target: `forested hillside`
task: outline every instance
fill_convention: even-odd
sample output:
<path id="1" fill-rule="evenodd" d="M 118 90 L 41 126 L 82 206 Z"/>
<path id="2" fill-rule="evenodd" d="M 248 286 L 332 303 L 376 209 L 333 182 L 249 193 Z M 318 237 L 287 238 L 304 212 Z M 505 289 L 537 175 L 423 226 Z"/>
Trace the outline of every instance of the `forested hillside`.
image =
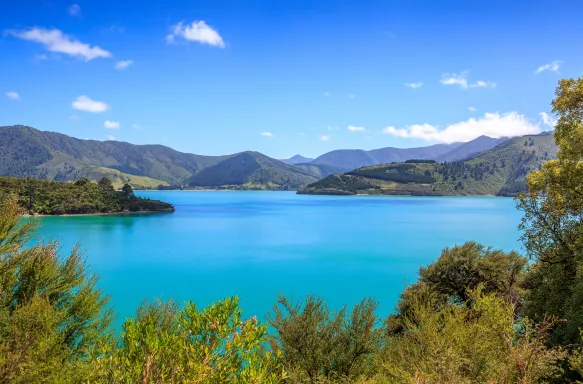
<path id="1" fill-rule="evenodd" d="M 174 207 L 170 204 L 164 202 L 136 197 L 128 184 L 124 185 L 121 191 L 116 191 L 109 179 L 103 178 L 98 183 L 85 178 L 74 182 L 67 182 L 49 181 L 27 178 L 0 177 L 0 198 L 11 195 L 17 195 L 21 206 L 30 214 L 56 215 L 69 214 L 88 214 L 134 212 L 174 212 Z"/>
<path id="2" fill-rule="evenodd" d="M 511 196 L 526 190 L 526 176 L 531 170 L 539 169 L 544 161 L 554 159 L 557 153 L 557 148 L 551 135 L 547 133 L 521 137 L 508 140 L 487 151 L 465 161 L 438 163 L 434 161 L 410 161 L 403 163 L 394 163 L 360 168 L 340 175 L 336 174 L 312 184 L 299 192 L 306 194 L 347 194 L 432 195 L 490 195 Z"/>

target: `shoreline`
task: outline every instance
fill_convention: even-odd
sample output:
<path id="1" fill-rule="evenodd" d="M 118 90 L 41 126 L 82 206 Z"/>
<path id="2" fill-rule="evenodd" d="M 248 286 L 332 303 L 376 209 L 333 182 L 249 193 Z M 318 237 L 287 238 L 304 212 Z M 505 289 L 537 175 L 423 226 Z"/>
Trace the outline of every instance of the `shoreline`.
<path id="1" fill-rule="evenodd" d="M 113 212 L 95 213 L 65 214 L 24 214 L 20 216 L 23 217 L 32 218 L 37 217 L 66 217 L 89 216 L 108 216 L 123 215 L 146 214 L 151 214 L 174 213 L 176 210 L 168 210 L 164 211 L 131 211 Z"/>

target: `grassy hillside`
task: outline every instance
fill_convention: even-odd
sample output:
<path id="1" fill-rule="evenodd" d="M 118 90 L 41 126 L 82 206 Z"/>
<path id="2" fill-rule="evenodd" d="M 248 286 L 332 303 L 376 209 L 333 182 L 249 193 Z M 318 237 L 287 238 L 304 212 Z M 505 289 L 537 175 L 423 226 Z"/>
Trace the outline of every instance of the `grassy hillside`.
<path id="1" fill-rule="evenodd" d="M 346 194 L 431 195 L 492 195 L 511 196 L 525 190 L 525 177 L 528 172 L 541 166 L 542 162 L 556 157 L 557 149 L 552 136 L 548 134 L 541 134 L 510 139 L 468 160 L 450 163 L 418 162 L 394 163 L 360 168 L 342 175 L 334 174 L 310 185 L 298 193 L 313 194 Z"/>
<path id="2" fill-rule="evenodd" d="M 82 177 L 90 177 L 97 179 L 103 176 L 111 176 L 113 170 L 118 170 L 122 174 L 145 177 L 170 184 L 181 184 L 201 169 L 216 164 L 229 156 L 204 156 L 182 153 L 161 145 L 134 145 L 129 143 L 113 141 L 80 140 L 60 133 L 40 131 L 26 126 L 12 126 L 10 127 L 0 127 L 0 175 L 19 177 L 31 176 L 50 180 L 67 181 L 76 180 Z M 139 181 L 148 184 L 143 180 Z"/>
<path id="3" fill-rule="evenodd" d="M 228 159 L 201 171 L 191 178 L 189 185 L 193 187 L 212 186 L 218 187 L 231 186 L 243 186 L 250 189 L 263 189 L 294 190 L 305 186 L 317 180 L 317 178 L 312 174 L 299 168 L 285 164 L 280 161 L 270 158 L 257 152 L 244 152 L 233 156 Z"/>

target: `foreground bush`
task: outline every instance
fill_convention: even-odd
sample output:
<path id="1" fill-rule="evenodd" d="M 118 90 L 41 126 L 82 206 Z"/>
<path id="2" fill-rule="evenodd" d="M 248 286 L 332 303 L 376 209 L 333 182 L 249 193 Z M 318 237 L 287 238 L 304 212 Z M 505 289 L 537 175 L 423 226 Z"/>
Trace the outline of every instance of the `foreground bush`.
<path id="1" fill-rule="evenodd" d="M 136 319 L 129 318 L 125 323 L 119 339 L 111 335 L 99 346 L 92 360 L 92 371 L 91 382 L 100 383 L 263 383 L 268 384 L 281 382 L 284 377 L 284 373 L 275 355 L 265 349 L 264 344 L 267 339 L 267 326 L 259 323 L 255 317 L 244 320 L 236 297 L 220 301 L 200 311 L 193 303 L 188 303 L 180 310 L 174 302 L 146 304 L 138 308 Z"/>
<path id="2" fill-rule="evenodd" d="M 87 373 L 87 362 L 91 351 L 109 326 L 113 315 L 106 308 L 108 300 L 96 287 L 97 277 L 88 273 L 82 256 L 76 248 L 67 256 L 60 255 L 58 242 L 39 243 L 31 246 L 27 246 L 36 227 L 32 221 L 19 226 L 20 209 L 16 197 L 10 197 L 0 204 L 0 383 L 80 382 Z"/>

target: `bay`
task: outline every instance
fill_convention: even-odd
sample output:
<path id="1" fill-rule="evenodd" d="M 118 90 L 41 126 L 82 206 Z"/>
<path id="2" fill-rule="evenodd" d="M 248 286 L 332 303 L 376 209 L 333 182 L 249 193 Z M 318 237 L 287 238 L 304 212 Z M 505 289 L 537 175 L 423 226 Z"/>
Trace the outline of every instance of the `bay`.
<path id="1" fill-rule="evenodd" d="M 118 315 L 118 326 L 144 300 L 173 298 L 179 302 L 191 300 L 201 307 L 225 297 L 237 295 L 246 315 L 263 318 L 280 293 L 300 298 L 309 293 L 321 294 L 335 308 L 356 303 L 364 297 L 373 297 L 381 301 L 380 314 L 385 315 L 391 312 L 406 284 L 415 281 L 418 268 L 437 259 L 443 248 L 471 240 L 506 250 L 520 250 L 518 226 L 521 215 L 512 199 L 491 197 L 429 197 L 317 196 L 297 195 L 291 192 L 205 191 L 139 191 L 138 195 L 169 202 L 175 205 L 176 212 L 168 214 L 133 214 L 127 215 L 48 217 L 42 218 L 41 237 L 59 239 L 65 252 L 77 243 L 86 251 L 89 267 L 101 277 L 99 285 L 108 294 Z"/>

